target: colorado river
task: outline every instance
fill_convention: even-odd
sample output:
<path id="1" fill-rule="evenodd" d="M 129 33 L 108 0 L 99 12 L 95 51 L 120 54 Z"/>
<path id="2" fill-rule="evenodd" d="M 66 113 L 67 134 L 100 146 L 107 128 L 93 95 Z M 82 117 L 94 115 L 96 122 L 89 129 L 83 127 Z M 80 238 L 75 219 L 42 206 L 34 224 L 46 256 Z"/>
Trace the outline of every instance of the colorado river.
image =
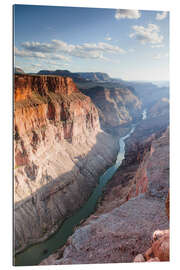
<path id="1" fill-rule="evenodd" d="M 133 133 L 135 129 L 135 125 L 132 125 L 130 132 L 126 136 L 119 138 L 119 146 L 120 148 L 115 164 L 111 167 L 101 176 L 99 180 L 99 184 L 83 207 L 78 210 L 74 215 L 64 221 L 59 230 L 48 239 L 41 243 L 36 244 L 30 247 L 23 252 L 16 255 L 15 260 L 15 265 L 20 266 L 37 265 L 44 259 L 53 253 L 65 244 L 69 236 L 72 235 L 74 228 L 79 225 L 81 221 L 85 219 L 94 212 L 98 200 L 102 193 L 103 189 L 106 184 L 112 177 L 121 164 L 124 158 L 125 150 L 125 140 Z M 142 114 L 143 121 L 146 117 L 145 109 Z"/>

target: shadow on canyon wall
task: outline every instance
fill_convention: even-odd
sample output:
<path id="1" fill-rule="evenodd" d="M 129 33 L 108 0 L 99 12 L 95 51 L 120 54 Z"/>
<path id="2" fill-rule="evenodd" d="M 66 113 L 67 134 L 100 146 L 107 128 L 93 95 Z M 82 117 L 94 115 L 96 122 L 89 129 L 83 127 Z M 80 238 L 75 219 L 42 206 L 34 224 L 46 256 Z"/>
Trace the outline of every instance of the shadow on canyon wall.
<path id="1" fill-rule="evenodd" d="M 107 142 L 103 137 L 104 135 L 100 133 L 96 137 L 96 143 L 89 153 L 84 157 L 80 155 L 76 157 L 75 165 L 72 170 L 54 179 L 46 173 L 43 177 L 46 177 L 47 184 L 39 189 L 28 197 L 15 204 L 14 211 L 15 250 L 18 251 L 33 243 L 37 242 L 48 235 L 55 228 L 59 227 L 65 218 L 72 215 L 76 210 L 82 206 L 85 201 L 86 201 L 97 184 L 99 176 L 104 172 L 107 167 L 111 166 L 116 157 L 119 147 L 117 138 L 114 138 L 114 146 L 108 147 Z M 33 181 L 29 177 L 29 181 Z"/>

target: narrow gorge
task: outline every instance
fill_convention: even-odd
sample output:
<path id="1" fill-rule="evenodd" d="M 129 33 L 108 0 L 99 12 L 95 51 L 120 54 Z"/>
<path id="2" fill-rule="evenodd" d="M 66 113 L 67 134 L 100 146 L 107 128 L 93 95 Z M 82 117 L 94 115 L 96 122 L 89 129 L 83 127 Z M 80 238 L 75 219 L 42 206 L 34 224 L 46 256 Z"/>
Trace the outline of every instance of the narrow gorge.
<path id="1" fill-rule="evenodd" d="M 169 91 L 169 24 L 170 12 L 166 10 L 143 10 L 140 5 L 137 9 L 124 9 L 118 6 L 111 8 L 84 7 L 77 4 L 65 6 L 59 0 L 59 5 L 14 4 L 12 8 L 13 34 L 13 121 L 12 135 L 13 151 L 13 249 L 13 266 L 55 266 L 98 264 L 117 264 L 121 267 L 122 263 L 136 263 L 145 262 L 144 267 L 150 262 L 172 262 L 170 255 L 170 201 L 171 195 L 169 155 L 170 138 Z M 8 242 L 3 228 L 5 238 L 4 243 Z M 4 92 L 9 93 L 8 88 Z M 5 124 L 9 124 L 8 119 Z"/>
<path id="2" fill-rule="evenodd" d="M 134 149 L 130 148 L 126 152 L 124 161 L 105 188 L 103 196 L 96 210 L 82 225 L 77 228 L 72 236 L 68 240 L 65 246 L 58 250 L 57 252 L 41 262 L 41 265 L 47 265 L 51 264 L 56 265 L 67 264 L 122 263 L 135 261 L 140 262 L 145 261 L 146 256 L 146 252 L 151 247 L 153 234 L 168 232 L 168 237 L 161 252 L 162 256 L 154 259 L 155 255 L 148 258 L 152 261 L 165 261 L 169 260 L 169 232 L 168 209 L 166 203 L 169 187 L 169 130 L 165 128 L 159 135 L 151 134 L 145 137 L 141 146 L 135 154 Z M 132 146 L 136 139 L 138 127 L 127 141 L 127 149 L 128 143 Z M 140 253 L 141 260 L 137 259 Z M 146 119 L 142 125 L 146 125 Z"/>
<path id="3" fill-rule="evenodd" d="M 73 82 L 71 78 L 48 76 L 40 76 L 16 75 L 14 79 L 14 97 L 15 101 L 14 112 L 14 189 L 15 213 L 14 217 L 15 221 L 15 249 L 17 253 L 32 244 L 45 239 L 58 228 L 65 218 L 69 216 L 85 202 L 93 190 L 97 183 L 99 175 L 103 173 L 105 169 L 111 165 L 116 158 L 118 147 L 118 140 L 110 135 L 101 130 L 97 110 L 90 98 L 81 93 Z"/>
<path id="4" fill-rule="evenodd" d="M 149 247 L 153 231 L 157 229 L 169 229 L 168 221 L 165 209 L 165 202 L 169 188 L 169 134 L 168 130 L 169 122 L 169 105 L 167 92 L 162 89 L 157 96 L 155 86 L 153 91 L 144 93 L 140 83 L 134 89 L 131 84 L 119 82 L 102 82 L 82 80 L 74 83 L 75 79 L 54 75 L 33 75 L 19 74 L 14 76 L 14 163 L 15 237 L 16 265 L 57 264 L 99 263 L 110 262 L 132 262 L 135 256 L 146 251 Z M 153 94 L 153 103 L 147 103 Z"/>

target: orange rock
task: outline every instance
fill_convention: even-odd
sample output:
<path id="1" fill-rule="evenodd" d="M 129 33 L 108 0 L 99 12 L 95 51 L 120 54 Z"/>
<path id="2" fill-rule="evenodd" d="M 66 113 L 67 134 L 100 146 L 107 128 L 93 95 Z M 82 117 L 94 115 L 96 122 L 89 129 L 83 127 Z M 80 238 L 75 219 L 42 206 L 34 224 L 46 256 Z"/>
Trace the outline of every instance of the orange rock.
<path id="1" fill-rule="evenodd" d="M 162 237 L 167 236 L 165 235 L 169 236 L 169 229 L 165 230 L 156 230 L 153 234 L 153 242 L 161 238 Z"/>
<path id="2" fill-rule="evenodd" d="M 34 130 L 39 130 L 40 133 L 45 135 L 45 130 L 49 123 L 56 126 L 60 121 L 58 137 L 64 139 L 72 139 L 72 137 L 82 133 L 80 129 L 87 130 L 85 129 L 92 130 L 99 128 L 99 119 L 97 110 L 89 98 L 79 91 L 71 78 L 58 76 L 47 76 L 15 75 L 14 80 L 14 96 L 15 102 L 14 121 L 14 125 L 16 132 L 16 137 L 20 137 L 29 134 Z"/>
<path id="3" fill-rule="evenodd" d="M 42 96 L 46 94 L 48 91 L 58 94 L 56 93 L 67 95 L 69 95 L 74 92 L 78 91 L 78 90 L 72 79 L 72 78 L 67 77 L 55 76 L 48 76 L 44 75 L 42 76 L 34 75 L 36 76 L 24 75 L 15 75 L 14 80 L 14 85 L 15 91 L 14 95 L 15 99 L 15 102 L 24 100 L 32 95 L 33 92 L 35 92 Z"/>
<path id="4" fill-rule="evenodd" d="M 147 250 L 144 255 L 147 261 L 149 261 L 153 256 L 158 258 L 161 261 L 169 261 L 169 230 L 161 230 L 163 231 L 158 230 L 153 233 L 153 240 L 152 247 Z"/>
<path id="5" fill-rule="evenodd" d="M 145 260 L 142 254 L 138 254 L 134 259 L 134 262 L 145 262 Z"/>
<path id="6" fill-rule="evenodd" d="M 155 241 L 152 245 L 152 250 L 155 257 L 158 257 L 160 261 L 169 261 L 169 235 L 165 234 L 167 235 L 162 236 L 159 240 Z"/>

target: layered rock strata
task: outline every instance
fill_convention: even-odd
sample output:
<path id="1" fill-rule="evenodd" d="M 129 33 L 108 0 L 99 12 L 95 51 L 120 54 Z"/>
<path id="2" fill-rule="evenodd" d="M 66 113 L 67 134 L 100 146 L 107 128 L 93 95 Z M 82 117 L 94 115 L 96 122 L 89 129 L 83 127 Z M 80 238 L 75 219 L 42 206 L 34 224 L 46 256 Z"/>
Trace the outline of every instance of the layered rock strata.
<path id="1" fill-rule="evenodd" d="M 116 156 L 118 149 L 118 143 L 116 139 L 110 135 L 105 133 L 100 129 L 98 113 L 96 108 L 90 98 L 81 93 L 73 82 L 71 78 L 51 76 L 45 76 L 15 75 L 14 80 L 14 186 L 15 216 L 15 250 L 19 251 L 31 244 L 44 239 L 58 227 L 66 217 L 70 215 L 85 202 L 97 183 L 98 177 L 107 167 L 111 165 Z"/>
<path id="2" fill-rule="evenodd" d="M 87 90 L 82 90 L 86 95 L 90 96 L 94 103 L 98 109 L 100 119 L 101 127 L 110 133 L 114 132 L 114 133 L 120 135 L 118 136 L 123 136 L 129 132 L 130 128 L 130 122 L 135 121 L 140 117 L 141 112 L 142 108 L 142 104 L 139 98 L 126 86 L 122 87 L 116 87 L 112 84 L 106 86 L 102 86 L 98 85 Z"/>
<path id="3" fill-rule="evenodd" d="M 136 255 L 145 253 L 151 246 L 152 233 L 157 230 L 165 230 L 169 229 L 169 224 L 166 212 L 165 203 L 169 188 L 169 131 L 168 129 L 158 137 L 151 135 L 149 139 L 145 139 L 149 144 L 140 152 L 138 164 L 134 171 L 131 166 L 131 173 L 124 172 L 122 176 L 127 176 L 128 179 L 124 180 L 126 184 L 122 182 L 123 177 L 118 179 L 118 171 L 111 181 L 115 178 L 115 182 L 111 187 L 110 191 L 106 194 L 104 200 L 96 212 L 87 219 L 82 226 L 80 226 L 68 240 L 67 244 L 55 254 L 45 260 L 40 264 L 65 264 L 110 263 L 133 262 Z"/>

